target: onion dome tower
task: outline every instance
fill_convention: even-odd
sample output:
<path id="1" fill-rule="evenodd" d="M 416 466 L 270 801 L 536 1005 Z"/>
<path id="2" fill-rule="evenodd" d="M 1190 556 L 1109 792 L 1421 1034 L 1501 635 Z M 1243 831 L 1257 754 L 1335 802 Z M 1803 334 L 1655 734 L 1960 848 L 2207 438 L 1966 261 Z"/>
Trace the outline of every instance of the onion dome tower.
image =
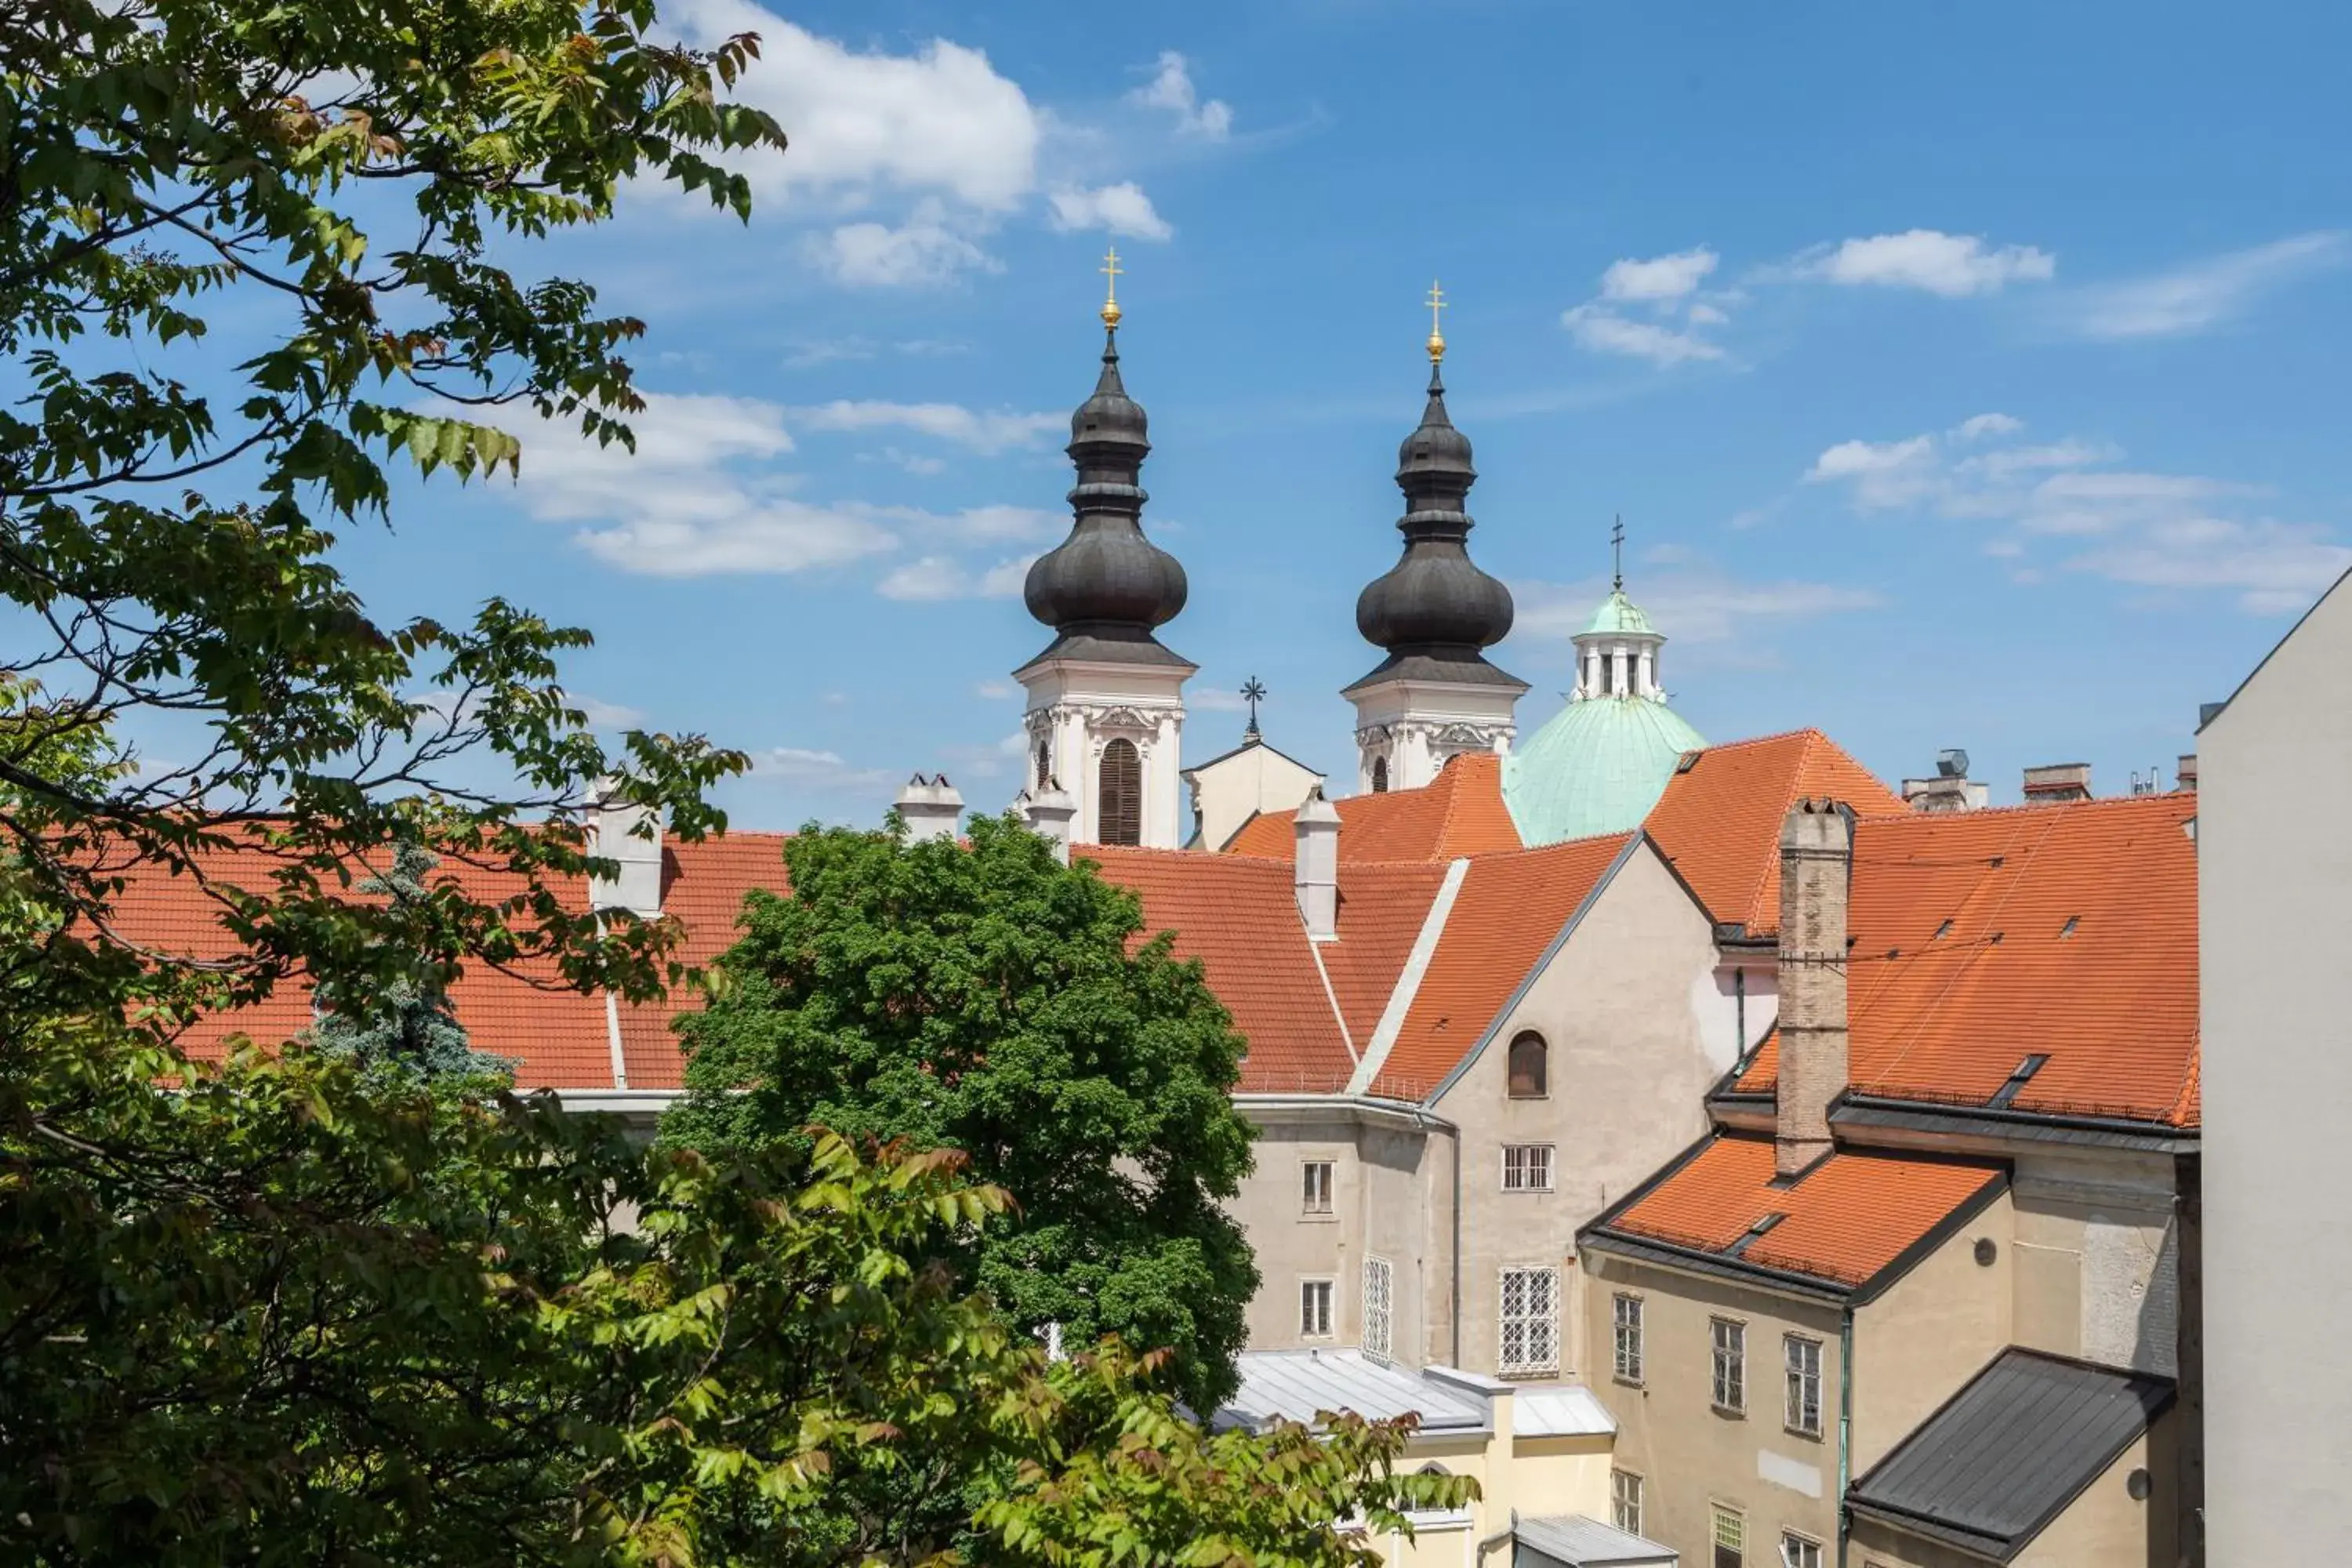
<path id="1" fill-rule="evenodd" d="M 1181 565 L 1143 536 L 1139 515 L 1148 498 L 1139 480 L 1149 446 L 1146 414 L 1124 388 L 1116 336 L 1122 314 L 1114 296 L 1119 259 L 1112 249 L 1102 269 L 1110 282 L 1101 317 L 1107 334 L 1097 388 L 1074 414 L 1068 454 L 1076 468 L 1073 529 L 1062 543 L 1032 564 L 1024 591 L 1029 612 L 1056 633 L 1049 646 L 1013 674 L 1027 690 L 1030 793 L 1059 788 L 1076 803 L 1070 834 L 1074 842 L 1175 847 L 1181 844 L 1178 751 L 1183 715 L 1181 687 L 1197 668 L 1159 642 L 1154 633 L 1186 604 L 1187 582 Z"/>
<path id="2" fill-rule="evenodd" d="M 1623 592 L 1621 524 L 1612 534 L 1620 559 L 1611 592 L 1585 629 L 1575 637 L 1578 671 L 1568 706 L 1543 725 L 1504 765 L 1504 798 L 1524 842 L 1529 846 L 1633 829 L 1661 797 L 1681 757 L 1706 745 L 1700 735 L 1672 709 L 1659 680 L 1659 654 L 1665 638 Z"/>
<path id="3" fill-rule="evenodd" d="M 1446 347 L 1437 316 L 1446 301 L 1435 284 L 1431 289 L 1430 384 L 1422 422 L 1401 445 L 1396 479 L 1407 506 L 1397 526 L 1405 538 L 1402 558 L 1362 591 L 1355 613 L 1361 636 L 1388 653 L 1383 662 L 1341 692 L 1358 709 L 1359 789 L 1369 793 L 1428 784 L 1450 757 L 1468 751 L 1508 753 L 1515 733 L 1514 705 L 1528 685 L 1486 661 L 1482 651 L 1507 636 L 1514 618 L 1509 590 L 1470 561 L 1465 542 L 1474 524 L 1465 507 L 1476 476 L 1468 438 L 1453 425 L 1445 405 L 1441 365 Z"/>

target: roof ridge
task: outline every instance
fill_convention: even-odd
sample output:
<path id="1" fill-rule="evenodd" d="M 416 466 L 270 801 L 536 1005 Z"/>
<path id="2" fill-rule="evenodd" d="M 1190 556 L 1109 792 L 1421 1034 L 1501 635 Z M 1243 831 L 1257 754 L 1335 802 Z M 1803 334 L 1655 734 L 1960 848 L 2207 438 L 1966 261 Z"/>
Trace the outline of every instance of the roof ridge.
<path id="1" fill-rule="evenodd" d="M 2196 798 L 2196 791 L 2174 789 L 2151 795 L 2096 796 L 2074 801 L 2028 801 L 1974 808 L 1967 811 L 1938 813 L 1913 811 L 1876 814 L 1865 819 L 1876 823 L 1896 822 L 1959 823 L 1997 816 L 2013 816 L 2026 813 L 2075 811 L 2096 807 L 2150 808 L 2157 803 Z"/>

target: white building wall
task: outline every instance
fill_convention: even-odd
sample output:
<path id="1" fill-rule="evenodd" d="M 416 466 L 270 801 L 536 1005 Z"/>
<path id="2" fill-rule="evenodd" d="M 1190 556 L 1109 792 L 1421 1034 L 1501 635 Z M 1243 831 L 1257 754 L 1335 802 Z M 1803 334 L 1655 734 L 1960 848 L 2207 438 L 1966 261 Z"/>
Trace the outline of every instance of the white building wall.
<path id="1" fill-rule="evenodd" d="M 1029 693 L 1024 726 L 1029 741 L 1031 788 L 1037 788 L 1036 760 L 1041 742 L 1049 749 L 1053 774 L 1078 805 L 1074 841 L 1101 843 L 1099 764 L 1104 749 L 1113 739 L 1125 738 L 1136 744 L 1141 766 L 1141 845 L 1149 847 L 1179 848 L 1186 837 L 1186 791 L 1181 779 L 1180 747 L 1184 711 L 1181 688 L 1194 668 L 1188 664 L 1097 664 L 1058 658 L 1040 661 L 1015 673 Z"/>
<path id="2" fill-rule="evenodd" d="M 2347 963 L 2346 907 L 2352 895 L 2352 594 L 2340 581 L 2200 735 L 2200 868 L 2203 1131 L 2203 1304 L 2208 1561 L 2217 1565 L 2335 1562 L 2342 1557 L 2340 1514 L 2352 1463 L 2352 1354 L 2342 1320 L 2352 1293 L 2352 1247 L 2346 1245 L 2345 1119 L 2352 1100 L 2352 963 Z"/>
<path id="3" fill-rule="evenodd" d="M 1516 737 L 1515 707 L 1522 689 L 1515 685 L 1457 685 L 1429 681 L 1390 680 L 1348 692 L 1357 710 L 1358 793 L 1372 791 L 1374 762 L 1386 759 L 1388 790 L 1417 789 L 1433 781 L 1446 762 L 1464 752 L 1483 752 L 1507 754 Z"/>

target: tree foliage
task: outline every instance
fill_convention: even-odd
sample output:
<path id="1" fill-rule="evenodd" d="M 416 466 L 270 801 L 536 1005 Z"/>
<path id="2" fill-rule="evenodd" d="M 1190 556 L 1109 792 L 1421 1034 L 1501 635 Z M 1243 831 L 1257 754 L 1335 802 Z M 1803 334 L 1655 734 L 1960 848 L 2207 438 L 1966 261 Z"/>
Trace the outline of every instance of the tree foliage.
<path id="1" fill-rule="evenodd" d="M 1081 866 L 1060 866 L 1043 840 L 1009 818 L 971 820 L 968 841 L 908 842 L 902 832 L 804 831 L 786 843 L 790 895 L 751 894 L 740 943 L 718 962 L 709 1008 L 682 1019 L 692 1095 L 666 1122 L 665 1137 L 713 1149 L 795 1143 L 808 1125 L 965 1152 L 979 1177 L 1006 1189 L 1017 1205 L 963 1254 L 974 1278 L 1026 1329 L 1057 1323 L 1066 1343 L 1087 1344 L 1104 1333 L 1176 1352 L 1180 1386 L 1197 1410 L 1210 1411 L 1230 1392 L 1256 1272 L 1244 1237 L 1223 1206 L 1250 1166 L 1251 1131 L 1232 1102 L 1243 1043 L 1195 964 L 1173 959 L 1165 935 L 1143 942 L 1137 900 Z"/>
<path id="2" fill-rule="evenodd" d="M 748 190 L 713 157 L 783 139 L 772 119 L 721 96 L 758 49 L 749 36 L 700 54 L 660 42 L 650 0 L 18 0 L 0 7 L 0 593 L 23 631 L 0 667 L 18 702 L 0 737 L 0 843 L 60 916 L 0 994 L 49 1011 L 114 1010 L 135 984 L 165 1025 L 193 1006 L 250 1000 L 294 972 L 334 970 L 352 1005 L 373 986 L 445 981 L 461 962 L 523 963 L 642 996 L 667 979 L 668 929 L 619 918 L 601 925 L 555 895 L 588 858 L 576 807 L 591 780 L 615 774 L 621 797 L 666 806 L 683 837 L 717 824 L 702 791 L 742 761 L 699 740 L 634 733 L 610 756 L 556 680 L 556 658 L 587 638 L 496 599 L 464 624 L 373 618 L 331 561 L 332 526 L 385 514 L 393 458 L 470 479 L 520 464 L 520 440 L 487 420 L 503 405 L 622 442 L 639 402 L 623 351 L 641 324 L 601 310 L 587 283 L 510 274 L 516 243 L 608 217 L 625 183 L 669 183 L 744 211 Z M 236 943 L 232 959 L 141 949 L 109 914 L 127 879 L 151 868 L 203 881 Z M 352 895 L 400 837 L 517 876 L 513 897 L 395 902 Z M 52 767 L 59 743 L 171 715 L 185 756 L 92 779 Z M 244 875 L 215 875 L 230 847 Z"/>
<path id="3" fill-rule="evenodd" d="M 790 1160 L 774 1151 L 730 1159 L 633 1144 L 609 1124 L 564 1116 L 551 1105 L 439 1098 L 304 1050 L 194 1068 L 154 1047 L 83 1037 L 0 1083 L 0 1557 L 30 1564 L 643 1564 L 831 1568 L 882 1563 L 1334 1564 L 1364 1561 L 1364 1542 L 1333 1524 L 1460 1500 L 1462 1482 L 1394 1470 L 1406 1429 L 1335 1419 L 1331 1434 L 1202 1435 L 1118 1348 L 1048 1371 L 1041 1351 L 936 1259 L 1006 1207 L 1003 1193 L 963 1180 L 961 1157 L 887 1149 L 869 1158 L 832 1135 Z"/>

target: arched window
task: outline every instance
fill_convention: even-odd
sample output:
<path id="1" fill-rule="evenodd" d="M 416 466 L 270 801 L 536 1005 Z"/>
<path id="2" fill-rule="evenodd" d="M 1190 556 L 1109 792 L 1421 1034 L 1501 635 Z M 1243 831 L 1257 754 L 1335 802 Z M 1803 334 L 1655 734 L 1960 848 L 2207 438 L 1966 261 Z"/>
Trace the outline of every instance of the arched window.
<path id="1" fill-rule="evenodd" d="M 1050 742 L 1041 739 L 1036 748 L 1034 761 L 1036 787 L 1043 789 L 1053 782 Z"/>
<path id="2" fill-rule="evenodd" d="M 1140 842 L 1140 757 L 1135 743 L 1122 737 L 1111 740 L 1103 749 L 1098 770 L 1098 841 L 1104 845 L 1134 846 Z"/>
<path id="3" fill-rule="evenodd" d="M 1528 1030 L 1518 1035 L 1509 1043 L 1507 1059 L 1507 1094 L 1510 1099 L 1542 1099 L 1548 1097 L 1548 1045 L 1539 1034 Z"/>
<path id="4" fill-rule="evenodd" d="M 1370 788 L 1372 793 L 1386 793 L 1389 787 L 1389 776 L 1387 758 L 1375 758 L 1372 765 Z"/>

